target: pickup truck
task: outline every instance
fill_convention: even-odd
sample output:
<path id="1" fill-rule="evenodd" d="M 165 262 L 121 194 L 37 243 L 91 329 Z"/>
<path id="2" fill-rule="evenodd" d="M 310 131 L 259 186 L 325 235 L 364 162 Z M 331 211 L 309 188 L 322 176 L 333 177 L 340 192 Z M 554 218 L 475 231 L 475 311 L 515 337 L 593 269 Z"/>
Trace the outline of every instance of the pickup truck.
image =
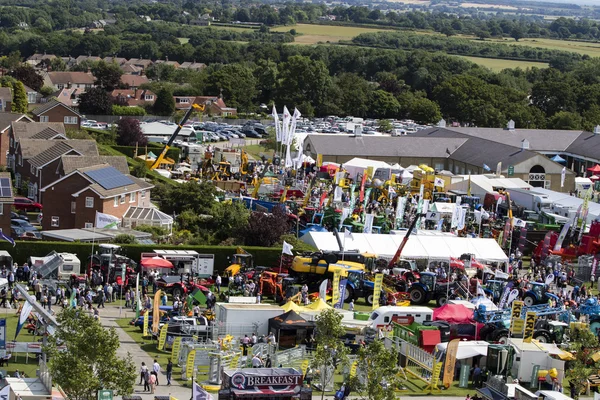
<path id="1" fill-rule="evenodd" d="M 172 318 L 169 322 L 169 326 L 168 333 L 174 333 L 171 328 L 179 330 L 180 335 L 196 335 L 202 333 L 206 333 L 209 328 L 209 324 L 207 319 L 203 316 L 195 317 L 191 317 L 177 316 Z"/>

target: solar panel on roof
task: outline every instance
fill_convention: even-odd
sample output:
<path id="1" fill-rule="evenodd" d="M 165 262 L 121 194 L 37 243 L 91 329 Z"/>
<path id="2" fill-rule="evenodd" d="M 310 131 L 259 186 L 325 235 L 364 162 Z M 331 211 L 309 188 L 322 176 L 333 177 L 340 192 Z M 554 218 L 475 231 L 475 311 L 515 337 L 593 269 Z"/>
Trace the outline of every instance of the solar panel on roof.
<path id="1" fill-rule="evenodd" d="M 104 168 L 99 169 L 85 172 L 85 174 L 95 181 L 101 186 L 105 189 L 108 190 L 132 184 L 134 183 L 130 178 L 120 172 L 112 166 L 109 166 Z"/>
<path id="2" fill-rule="evenodd" d="M 12 195 L 11 190 L 10 179 L 6 178 L 0 178 L 0 197 L 11 197 Z"/>

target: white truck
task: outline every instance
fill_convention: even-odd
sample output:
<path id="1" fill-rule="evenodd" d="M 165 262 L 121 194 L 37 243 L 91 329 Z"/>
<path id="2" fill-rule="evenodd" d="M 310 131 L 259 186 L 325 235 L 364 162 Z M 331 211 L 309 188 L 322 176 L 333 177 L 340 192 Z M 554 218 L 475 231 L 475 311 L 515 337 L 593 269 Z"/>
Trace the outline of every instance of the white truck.
<path id="1" fill-rule="evenodd" d="M 215 325 L 219 327 L 219 335 L 225 335 L 229 334 L 235 337 L 243 337 L 246 333 L 249 337 L 254 332 L 257 336 L 268 335 L 268 320 L 284 313 L 284 310 L 279 306 L 267 304 L 248 304 L 226 303 L 216 303 L 216 314 Z"/>
<path id="2" fill-rule="evenodd" d="M 154 250 L 154 253 L 142 253 L 142 258 L 159 256 L 171 262 L 175 268 L 176 274 L 185 274 L 192 273 L 201 276 L 212 276 L 214 269 L 214 254 L 200 254 L 192 250 Z"/>
<path id="3" fill-rule="evenodd" d="M 73 275 L 79 276 L 81 273 L 81 262 L 75 254 L 69 253 L 57 253 L 53 251 L 44 257 L 29 256 L 29 264 L 34 272 L 41 276 L 42 279 L 53 279 L 61 281 L 69 281 Z"/>
<path id="4" fill-rule="evenodd" d="M 517 188 L 511 188 L 506 190 L 509 192 L 511 201 L 515 204 L 523 207 L 527 210 L 539 212 L 543 209 L 549 208 L 551 207 L 551 203 L 547 195 L 541 194 L 534 191 L 536 190 L 529 190 Z"/>

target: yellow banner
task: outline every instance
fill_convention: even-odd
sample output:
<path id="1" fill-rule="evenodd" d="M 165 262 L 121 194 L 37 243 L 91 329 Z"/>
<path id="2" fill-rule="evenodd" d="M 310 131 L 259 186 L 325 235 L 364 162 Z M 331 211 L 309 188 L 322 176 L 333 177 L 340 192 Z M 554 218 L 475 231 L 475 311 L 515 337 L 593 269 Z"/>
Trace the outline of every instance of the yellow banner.
<path id="1" fill-rule="evenodd" d="M 456 360 L 460 339 L 454 339 L 449 342 L 447 346 L 443 379 L 443 384 L 446 388 L 450 387 L 454 379 L 455 367 Z"/>
<path id="2" fill-rule="evenodd" d="M 374 168 L 373 166 L 369 166 L 368 168 L 367 166 L 366 172 L 368 179 L 371 179 L 373 176 L 374 172 Z"/>
<path id="3" fill-rule="evenodd" d="M 340 274 L 340 270 L 337 270 L 334 274 L 332 285 L 332 306 L 334 306 L 339 302 L 340 294 L 339 290 Z"/>
<path id="4" fill-rule="evenodd" d="M 164 350 L 167 336 L 168 322 L 161 327 L 158 345 L 158 350 Z"/>
<path id="5" fill-rule="evenodd" d="M 513 325 L 515 320 L 521 318 L 521 314 L 524 303 L 521 301 L 515 301 L 512 303 L 511 322 L 511 331 L 513 331 Z"/>
<path id="6" fill-rule="evenodd" d="M 512 320 L 511 331 L 512 335 L 519 335 L 523 333 L 523 332 L 525 321 L 524 319 L 518 318 L 520 319 L 516 319 Z"/>
<path id="7" fill-rule="evenodd" d="M 382 289 L 383 275 L 384 274 L 380 273 L 375 275 L 374 287 L 373 300 L 372 309 L 374 310 L 379 307 L 381 291 Z"/>
<path id="8" fill-rule="evenodd" d="M 144 313 L 143 322 L 143 337 L 147 337 L 148 335 L 149 316 L 149 312 L 147 309 Z"/>
<path id="9" fill-rule="evenodd" d="M 195 361 L 196 350 L 191 350 L 189 354 L 188 355 L 186 365 L 186 379 L 191 379 L 194 373 Z"/>
<path id="10" fill-rule="evenodd" d="M 526 343 L 530 343 L 533 338 L 535 326 L 535 324 L 537 316 L 535 312 L 527 312 L 525 322 L 525 327 L 524 331 L 523 340 Z"/>
<path id="11" fill-rule="evenodd" d="M 350 371 L 350 377 L 354 377 L 358 374 L 357 373 L 358 362 L 356 361 L 352 363 Z"/>
<path id="12" fill-rule="evenodd" d="M 309 360 L 303 360 L 302 364 L 301 365 L 301 369 L 303 376 L 307 376 L 306 375 L 308 368 L 309 364 Z"/>
<path id="13" fill-rule="evenodd" d="M 160 316 L 160 300 L 161 290 L 157 290 L 157 291 L 154 296 L 153 307 L 153 316 L 152 331 L 154 334 L 158 334 L 159 330 Z"/>
<path id="14" fill-rule="evenodd" d="M 429 390 L 429 392 L 435 391 L 439 391 L 438 385 L 439 381 L 439 379 L 442 369 L 443 363 L 441 362 L 437 362 L 434 366 L 432 372 L 432 377 L 430 383 L 425 389 L 425 390 Z"/>
<path id="15" fill-rule="evenodd" d="M 175 364 L 177 364 L 179 356 L 181 341 L 182 338 L 179 336 L 174 339 L 174 341 L 172 346 L 171 357 L 171 358 Z"/>
<path id="16" fill-rule="evenodd" d="M 321 167 L 323 164 L 323 155 L 321 154 L 317 154 L 316 166 L 319 167 Z"/>

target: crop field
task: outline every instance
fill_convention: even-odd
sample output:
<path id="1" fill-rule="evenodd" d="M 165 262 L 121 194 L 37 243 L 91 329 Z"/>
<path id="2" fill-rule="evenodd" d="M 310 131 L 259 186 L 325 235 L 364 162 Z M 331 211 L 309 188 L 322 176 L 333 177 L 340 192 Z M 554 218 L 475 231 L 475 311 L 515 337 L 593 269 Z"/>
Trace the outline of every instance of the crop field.
<path id="1" fill-rule="evenodd" d="M 518 67 L 524 69 L 531 67 L 545 68 L 549 67 L 547 63 L 537 62 L 521 61 L 501 59 L 487 58 L 478 57 L 462 56 L 457 56 L 468 60 L 479 65 L 484 66 L 496 72 L 509 68 L 516 68 Z"/>
<path id="2" fill-rule="evenodd" d="M 573 52 L 592 57 L 600 57 L 600 43 L 596 42 L 588 42 L 570 41 L 553 39 L 537 38 L 525 38 L 521 39 L 517 42 L 509 37 L 504 39 L 486 39 L 487 42 L 511 44 L 515 45 L 535 47 Z"/>
<path id="3" fill-rule="evenodd" d="M 275 27 L 271 31 L 286 32 L 294 28 L 299 35 L 295 37 L 295 44 L 313 45 L 321 42 L 325 43 L 328 42 L 333 43 L 338 42 L 341 40 L 349 40 L 363 33 L 383 31 L 387 29 L 353 27 L 345 26 L 315 25 L 306 24 L 298 24 L 296 25 Z"/>

